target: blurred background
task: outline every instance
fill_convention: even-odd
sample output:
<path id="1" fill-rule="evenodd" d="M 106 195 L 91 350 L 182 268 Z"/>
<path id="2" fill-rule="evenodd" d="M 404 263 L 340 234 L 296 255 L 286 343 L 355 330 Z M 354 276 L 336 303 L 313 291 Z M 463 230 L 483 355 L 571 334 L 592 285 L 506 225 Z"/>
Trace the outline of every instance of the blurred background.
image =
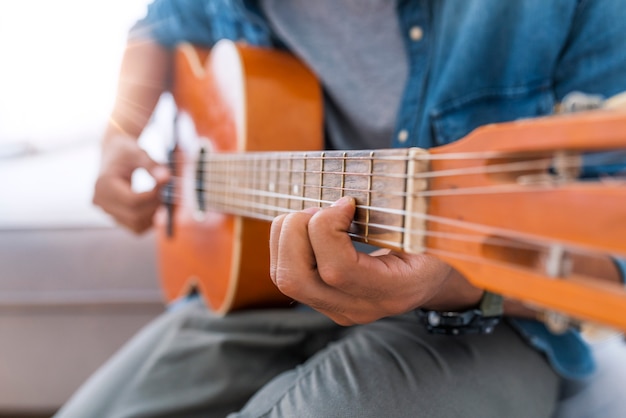
<path id="1" fill-rule="evenodd" d="M 119 228 L 102 212 L 91 205 L 92 186 L 98 169 L 100 137 L 114 98 L 117 74 L 128 29 L 145 11 L 148 0 L 0 0 L 0 417 L 50 416 L 92 372 L 135 332 L 163 309 L 155 262 L 155 246 L 152 234 L 137 237 Z M 158 155 L 159 144 L 167 130 L 154 125 L 141 140 L 155 144 L 154 151 Z"/>
<path id="2" fill-rule="evenodd" d="M 114 98 L 117 74 L 128 29 L 145 11 L 148 0 L 0 0 L 0 417 L 49 417 L 65 402 L 78 386 L 138 330 L 164 309 L 156 265 L 154 235 L 148 234 L 138 237 L 121 229 L 91 203 L 92 189 L 98 169 L 100 138 Z M 618 338 L 596 346 L 600 367 L 596 379 L 607 383 L 573 388 L 564 397 L 558 418 L 579 417 L 582 404 L 608 418 L 608 407 L 624 398 L 625 348 Z M 141 139 L 156 160 L 163 160 L 166 143 L 171 135 L 172 102 L 165 97 Z M 137 178 L 138 187 L 150 187 L 147 179 Z"/>

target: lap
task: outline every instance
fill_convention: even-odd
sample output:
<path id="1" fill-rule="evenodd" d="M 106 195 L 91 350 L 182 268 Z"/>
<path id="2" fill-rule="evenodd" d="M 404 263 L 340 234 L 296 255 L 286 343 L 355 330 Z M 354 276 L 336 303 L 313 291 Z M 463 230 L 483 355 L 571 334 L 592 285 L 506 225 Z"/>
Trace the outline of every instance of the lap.
<path id="1" fill-rule="evenodd" d="M 58 418 L 93 416 L 106 417 L 218 417 L 233 412 L 233 416 L 312 416 L 417 416 L 436 417 L 459 416 L 514 416 L 511 411 L 522 411 L 524 416 L 548 416 L 557 396 L 558 380 L 541 355 L 532 350 L 505 324 L 492 336 L 447 337 L 427 334 L 411 314 L 350 328 L 341 328 L 316 312 L 293 310 L 242 312 L 221 318 L 211 314 L 198 300 L 162 316 L 134 338 L 85 384 L 60 412 Z"/>
<path id="2" fill-rule="evenodd" d="M 75 418 L 89 416 L 122 418 L 127 417 L 223 417 L 232 411 L 239 409 L 257 389 L 281 372 L 294 367 L 327 344 L 328 340 L 332 339 L 339 327 L 323 316 L 295 310 L 271 310 L 237 313 L 223 317 L 214 315 L 197 299 L 167 312 L 147 326 L 118 352 L 93 376 L 82 387 L 58 413 L 57 418 Z"/>
<path id="3" fill-rule="evenodd" d="M 428 334 L 411 313 L 348 330 L 344 337 L 330 345 L 299 368 L 285 372 L 258 392 L 240 413 L 231 417 L 321 417 L 344 417 L 348 416 L 371 417 L 517 417 L 550 417 L 554 411 L 560 381 L 542 356 L 532 349 L 506 324 L 501 325 L 493 335 L 453 337 Z"/>

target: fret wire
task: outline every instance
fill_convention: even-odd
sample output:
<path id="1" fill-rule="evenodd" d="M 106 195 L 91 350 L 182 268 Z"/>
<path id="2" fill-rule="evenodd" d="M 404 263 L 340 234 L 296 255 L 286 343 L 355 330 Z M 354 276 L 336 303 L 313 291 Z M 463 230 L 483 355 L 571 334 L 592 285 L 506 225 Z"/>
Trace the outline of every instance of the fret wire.
<path id="1" fill-rule="evenodd" d="M 320 162 L 320 167 L 319 188 L 319 206 L 321 209 L 322 203 L 321 205 L 322 199 L 323 184 L 324 168 L 324 161 L 325 161 L 324 157 L 325 153 L 323 152 L 322 151 Z"/>
<path id="2" fill-rule="evenodd" d="M 275 192 L 277 189 L 279 181 L 280 164 L 282 160 L 279 158 L 272 158 L 272 164 L 275 165 L 276 169 L 274 171 L 274 176 L 273 180 L 271 180 L 269 188 L 270 192 Z M 273 201 L 273 205 L 277 207 L 279 202 L 278 203 L 278 198 L 274 195 Z M 270 215 L 272 215 L 276 216 L 276 214 L 271 212 L 270 211 Z"/>
<path id="3" fill-rule="evenodd" d="M 342 163 L 341 179 L 340 192 L 340 197 L 344 197 L 345 193 L 345 186 L 346 166 L 346 152 L 343 152 L 343 157 L 341 161 Z"/>
<path id="4" fill-rule="evenodd" d="M 370 154 L 369 174 L 368 179 L 367 203 L 368 208 L 371 205 L 371 192 L 373 172 L 373 162 L 374 150 Z M 370 210 L 368 209 L 366 211 L 365 240 L 365 242 L 368 242 L 369 229 L 370 215 Z"/>
<path id="5" fill-rule="evenodd" d="M 233 173 L 233 165 L 231 161 L 226 161 L 226 170 L 228 174 L 227 179 L 227 183 L 225 193 L 225 205 L 230 205 L 235 201 L 235 188 L 233 185 L 234 178 Z M 237 197 L 237 202 L 239 200 Z"/>
<path id="6" fill-rule="evenodd" d="M 288 192 L 291 193 L 293 189 L 293 159 L 289 158 L 291 159 L 288 159 Z M 291 205 L 291 200 L 290 202 L 290 207 Z"/>
<path id="7" fill-rule="evenodd" d="M 266 158 L 262 160 L 262 166 L 264 167 L 263 174 L 263 178 L 265 179 L 264 184 L 263 183 L 265 189 L 266 187 L 269 191 L 269 182 L 270 182 L 269 178 L 270 178 L 269 168 L 270 158 Z M 271 215 L 268 212 L 267 215 Z M 267 199 L 265 201 L 267 204 Z"/>
<path id="8" fill-rule="evenodd" d="M 307 159 L 308 158 L 304 158 L 303 160 L 303 164 L 304 170 L 303 168 L 302 178 L 301 193 L 303 198 L 304 198 L 305 194 L 305 190 L 306 176 L 305 171 L 306 173 Z M 301 200 L 301 210 L 305 209 L 304 208 L 304 199 Z"/>
<path id="9" fill-rule="evenodd" d="M 253 176 L 254 180 L 254 186 L 253 184 L 254 189 L 259 190 L 260 181 L 259 170 L 259 159 L 258 154 L 255 154 L 255 156 L 253 162 L 253 167 L 255 175 Z M 260 203 L 260 194 L 256 194 L 254 197 L 255 201 L 254 202 L 255 206 L 258 206 Z"/>
<path id="10" fill-rule="evenodd" d="M 224 195 L 224 203 L 225 207 L 230 206 L 235 202 L 239 200 L 239 198 L 235 198 L 235 192 L 234 188 L 232 184 L 233 180 L 233 176 L 232 169 L 233 165 L 231 161 L 225 161 L 225 169 L 227 176 L 225 184 Z"/>

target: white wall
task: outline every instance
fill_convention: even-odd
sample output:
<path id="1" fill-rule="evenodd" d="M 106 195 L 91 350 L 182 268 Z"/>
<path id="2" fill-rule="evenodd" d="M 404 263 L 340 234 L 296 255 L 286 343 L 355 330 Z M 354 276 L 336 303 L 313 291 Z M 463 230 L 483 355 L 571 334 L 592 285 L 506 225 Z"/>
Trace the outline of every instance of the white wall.
<path id="1" fill-rule="evenodd" d="M 112 103 L 121 55 L 127 32 L 134 21 L 145 13 L 147 0 L 0 0 L 0 146 L 20 141 L 39 151 L 78 141 L 97 140 Z"/>

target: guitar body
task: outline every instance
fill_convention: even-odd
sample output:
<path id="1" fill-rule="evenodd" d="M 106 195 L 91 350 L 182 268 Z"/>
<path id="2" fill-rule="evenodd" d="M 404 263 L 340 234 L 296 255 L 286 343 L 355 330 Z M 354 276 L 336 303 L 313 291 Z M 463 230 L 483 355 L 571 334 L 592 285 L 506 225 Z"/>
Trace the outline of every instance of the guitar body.
<path id="1" fill-rule="evenodd" d="M 261 51 L 222 40 L 209 53 L 184 44 L 177 52 L 173 94 L 179 111 L 176 123 L 176 146 L 173 151 L 171 165 L 175 175 L 172 183 L 170 209 L 161 209 L 156 217 L 161 277 L 166 298 L 171 301 L 188 294 L 192 289 L 198 290 L 215 312 L 222 313 L 245 308 L 287 305 L 290 301 L 276 289 L 269 277 L 269 222 L 207 210 L 196 189 L 209 170 L 201 160 L 203 155 L 226 152 L 248 152 L 278 150 L 304 150 L 321 149 L 323 144 L 321 91 L 313 75 L 292 56 L 278 51 Z"/>

